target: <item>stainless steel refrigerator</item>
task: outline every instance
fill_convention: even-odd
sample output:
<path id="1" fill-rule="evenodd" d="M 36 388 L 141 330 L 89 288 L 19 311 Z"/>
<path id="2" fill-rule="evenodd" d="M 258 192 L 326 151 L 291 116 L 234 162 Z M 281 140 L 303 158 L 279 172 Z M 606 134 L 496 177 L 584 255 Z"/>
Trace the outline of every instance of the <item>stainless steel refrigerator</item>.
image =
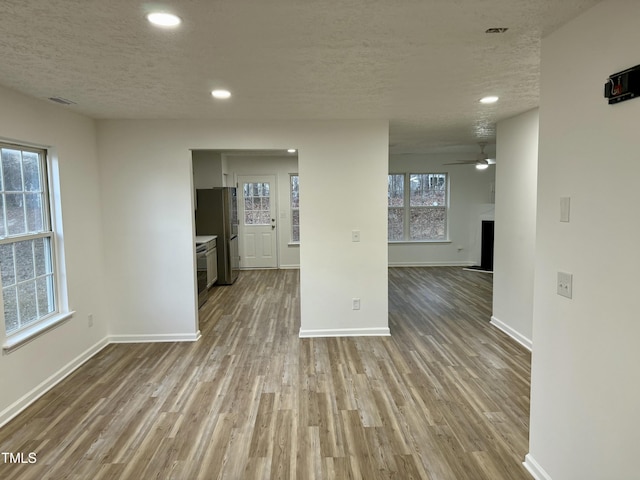
<path id="1" fill-rule="evenodd" d="M 195 213 L 196 227 L 196 235 L 217 235 L 218 273 L 217 284 L 232 285 L 237 278 L 239 270 L 238 229 L 237 199 L 235 187 L 218 187 L 210 189 L 197 189 L 196 194 L 196 209 Z"/>

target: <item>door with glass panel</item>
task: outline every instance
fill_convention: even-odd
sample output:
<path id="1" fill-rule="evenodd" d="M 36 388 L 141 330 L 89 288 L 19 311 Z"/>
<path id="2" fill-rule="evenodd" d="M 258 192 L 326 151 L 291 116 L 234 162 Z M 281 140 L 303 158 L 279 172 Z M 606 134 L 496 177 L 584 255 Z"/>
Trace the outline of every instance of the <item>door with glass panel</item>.
<path id="1" fill-rule="evenodd" d="M 238 209 L 239 219 L 239 246 L 241 259 L 240 268 L 277 268 L 278 264 L 277 255 L 277 226 L 276 181 L 274 175 L 262 175 L 258 176 L 238 176 L 239 205 Z"/>

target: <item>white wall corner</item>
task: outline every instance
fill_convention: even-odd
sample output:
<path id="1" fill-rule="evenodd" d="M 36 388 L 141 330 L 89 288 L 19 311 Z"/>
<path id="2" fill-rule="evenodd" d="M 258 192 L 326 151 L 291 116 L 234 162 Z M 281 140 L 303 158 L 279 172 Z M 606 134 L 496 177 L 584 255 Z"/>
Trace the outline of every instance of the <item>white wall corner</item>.
<path id="1" fill-rule="evenodd" d="M 532 340 L 523 335 L 517 331 L 507 324 L 503 322 L 494 316 L 492 316 L 491 319 L 490 324 L 494 326 L 505 333 L 526 348 L 527 350 L 532 351 Z"/>
<path id="2" fill-rule="evenodd" d="M 524 466 L 534 478 L 536 480 L 552 480 L 551 476 L 536 462 L 530 453 L 525 456 L 525 460 L 523 463 Z"/>

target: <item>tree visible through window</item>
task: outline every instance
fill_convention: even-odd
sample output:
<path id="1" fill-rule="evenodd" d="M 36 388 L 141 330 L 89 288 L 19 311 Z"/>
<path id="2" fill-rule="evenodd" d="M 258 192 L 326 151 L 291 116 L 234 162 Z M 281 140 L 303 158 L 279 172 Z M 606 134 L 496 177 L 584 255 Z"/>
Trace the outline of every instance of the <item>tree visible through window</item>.
<path id="1" fill-rule="evenodd" d="M 416 241 L 445 240 L 447 236 L 448 187 L 447 174 L 441 173 L 423 173 L 419 174 L 389 174 L 388 179 L 388 241 Z"/>
<path id="2" fill-rule="evenodd" d="M 243 185 L 244 207 L 244 221 L 245 225 L 271 225 L 270 186 L 268 182 L 262 183 L 246 183 Z"/>
<path id="3" fill-rule="evenodd" d="M 389 209 L 388 214 L 388 239 L 391 241 L 399 241 L 404 240 L 404 214 L 405 210 L 404 205 L 404 174 L 396 174 L 388 176 L 388 205 Z"/>
<path id="4" fill-rule="evenodd" d="M 293 173 L 290 177 L 290 190 L 291 220 L 291 241 L 295 243 L 300 242 L 299 208 L 299 176 Z"/>
<path id="5" fill-rule="evenodd" d="M 56 312 L 55 279 L 53 256 L 53 233 L 51 227 L 48 198 L 46 167 L 46 152 L 42 150 L 0 143 L 0 268 L 4 306 L 5 328 L 7 335 L 14 333 L 47 317 Z"/>

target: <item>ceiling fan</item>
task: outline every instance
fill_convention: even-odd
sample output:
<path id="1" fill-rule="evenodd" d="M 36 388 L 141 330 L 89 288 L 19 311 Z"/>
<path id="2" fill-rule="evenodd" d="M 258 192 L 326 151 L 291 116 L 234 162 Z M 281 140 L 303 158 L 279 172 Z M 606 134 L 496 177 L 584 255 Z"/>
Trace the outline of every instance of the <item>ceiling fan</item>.
<path id="1" fill-rule="evenodd" d="M 488 168 L 489 165 L 495 162 L 490 162 L 488 155 L 484 151 L 484 149 L 487 144 L 486 142 L 477 142 L 480 147 L 480 153 L 477 155 L 475 160 L 463 160 L 456 162 L 446 163 L 443 165 L 475 165 L 477 169 L 482 170 Z"/>

